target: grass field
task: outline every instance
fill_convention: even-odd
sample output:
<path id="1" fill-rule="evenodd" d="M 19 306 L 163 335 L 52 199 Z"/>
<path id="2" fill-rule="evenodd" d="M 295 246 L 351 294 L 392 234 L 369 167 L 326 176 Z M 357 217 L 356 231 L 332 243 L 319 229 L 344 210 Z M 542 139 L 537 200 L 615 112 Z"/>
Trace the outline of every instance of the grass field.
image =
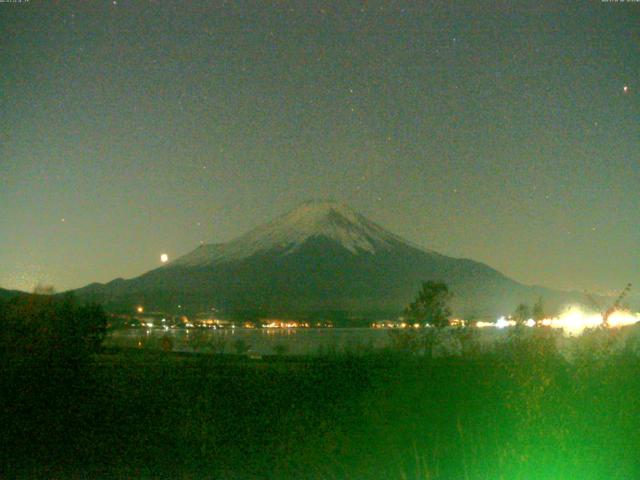
<path id="1" fill-rule="evenodd" d="M 49 368 L 24 362 L 5 366 L 2 381 L 2 478 L 351 479 L 640 479 L 640 363 L 637 356 L 627 351 L 604 355 L 589 340 L 571 365 L 554 350 L 553 344 L 542 337 L 524 341 L 516 339 L 496 351 L 448 358 L 433 358 L 394 351 L 309 357 L 276 357 L 253 360 L 233 355 L 195 355 L 129 350 L 104 352 L 76 370 Z"/>

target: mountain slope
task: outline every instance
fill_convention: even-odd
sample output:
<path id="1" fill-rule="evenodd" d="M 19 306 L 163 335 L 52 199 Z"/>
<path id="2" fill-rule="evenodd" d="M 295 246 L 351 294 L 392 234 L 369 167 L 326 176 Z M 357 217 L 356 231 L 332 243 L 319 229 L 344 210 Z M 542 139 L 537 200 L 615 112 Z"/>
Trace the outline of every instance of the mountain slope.
<path id="1" fill-rule="evenodd" d="M 486 265 L 470 260 L 453 258 L 420 248 L 387 231 L 344 205 L 331 202 L 307 202 L 291 212 L 228 243 L 205 245 L 170 263 L 131 280 L 118 279 L 106 284 L 93 284 L 77 291 L 81 297 L 105 303 L 108 308 L 131 309 L 133 305 L 142 304 L 149 308 L 173 311 L 180 305 L 181 311 L 209 311 L 212 307 L 231 316 L 246 315 L 321 316 L 331 312 L 340 312 L 344 315 L 384 316 L 397 314 L 413 297 L 422 281 L 433 279 L 446 281 L 454 293 L 454 312 L 461 315 L 490 316 L 511 312 L 518 302 L 533 300 L 541 294 L 552 304 L 568 300 L 567 294 L 519 284 Z"/>

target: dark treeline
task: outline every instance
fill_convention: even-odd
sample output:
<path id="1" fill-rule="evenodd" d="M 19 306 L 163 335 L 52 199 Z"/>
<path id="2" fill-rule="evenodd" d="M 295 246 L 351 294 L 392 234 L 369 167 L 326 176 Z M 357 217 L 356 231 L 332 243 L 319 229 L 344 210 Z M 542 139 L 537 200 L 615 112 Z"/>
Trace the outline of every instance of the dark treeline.
<path id="1" fill-rule="evenodd" d="M 101 307 L 94 305 L 79 305 L 71 295 L 58 296 L 33 294 L 21 294 L 0 302 L 0 363 L 2 370 L 0 380 L 2 443 L 0 450 L 2 470 L 6 474 L 4 478 L 11 478 L 11 465 L 32 456 L 34 452 L 40 452 L 40 465 L 46 466 L 51 456 L 47 452 L 66 444 L 77 420 L 74 412 L 78 411 L 81 392 L 92 382 L 93 355 L 100 350 L 106 328 L 106 316 Z M 42 471 L 34 477 L 49 476 Z"/>
<path id="2" fill-rule="evenodd" d="M 105 334 L 107 322 L 105 313 L 99 305 L 91 304 L 79 305 L 73 295 L 54 296 L 50 295 L 31 294 L 17 296 L 0 303 L 0 320 L 2 327 L 2 335 L 0 339 L 0 354 L 5 362 L 21 364 L 27 362 L 31 366 L 47 370 L 67 367 L 71 369 L 76 368 L 88 360 L 89 356 L 99 350 Z"/>

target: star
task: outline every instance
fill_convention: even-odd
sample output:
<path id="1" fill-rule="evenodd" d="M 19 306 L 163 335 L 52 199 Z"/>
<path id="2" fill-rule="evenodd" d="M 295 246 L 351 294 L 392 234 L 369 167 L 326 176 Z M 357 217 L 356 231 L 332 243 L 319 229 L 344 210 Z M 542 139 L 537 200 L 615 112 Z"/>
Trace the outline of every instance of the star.
<path id="1" fill-rule="evenodd" d="M 623 87 L 623 91 L 625 94 L 629 93 L 629 89 L 628 85 L 624 85 Z"/>

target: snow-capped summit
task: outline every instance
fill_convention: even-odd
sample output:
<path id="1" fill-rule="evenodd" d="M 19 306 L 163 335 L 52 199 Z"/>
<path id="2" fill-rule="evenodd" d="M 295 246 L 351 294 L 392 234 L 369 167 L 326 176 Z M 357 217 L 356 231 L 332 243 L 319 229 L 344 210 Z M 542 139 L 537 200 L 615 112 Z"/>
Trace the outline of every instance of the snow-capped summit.
<path id="1" fill-rule="evenodd" d="M 249 257 L 257 253 L 272 250 L 276 250 L 286 254 L 294 252 L 309 239 L 319 237 L 333 241 L 354 254 L 365 252 L 374 254 L 378 251 L 400 244 L 408 244 L 403 239 L 387 231 L 358 213 L 345 204 L 339 202 L 314 200 L 306 202 L 298 207 L 273 221 L 257 228 L 228 243 L 205 245 L 173 262 L 173 266 L 189 266 L 213 264 L 229 260 L 236 260 Z"/>

